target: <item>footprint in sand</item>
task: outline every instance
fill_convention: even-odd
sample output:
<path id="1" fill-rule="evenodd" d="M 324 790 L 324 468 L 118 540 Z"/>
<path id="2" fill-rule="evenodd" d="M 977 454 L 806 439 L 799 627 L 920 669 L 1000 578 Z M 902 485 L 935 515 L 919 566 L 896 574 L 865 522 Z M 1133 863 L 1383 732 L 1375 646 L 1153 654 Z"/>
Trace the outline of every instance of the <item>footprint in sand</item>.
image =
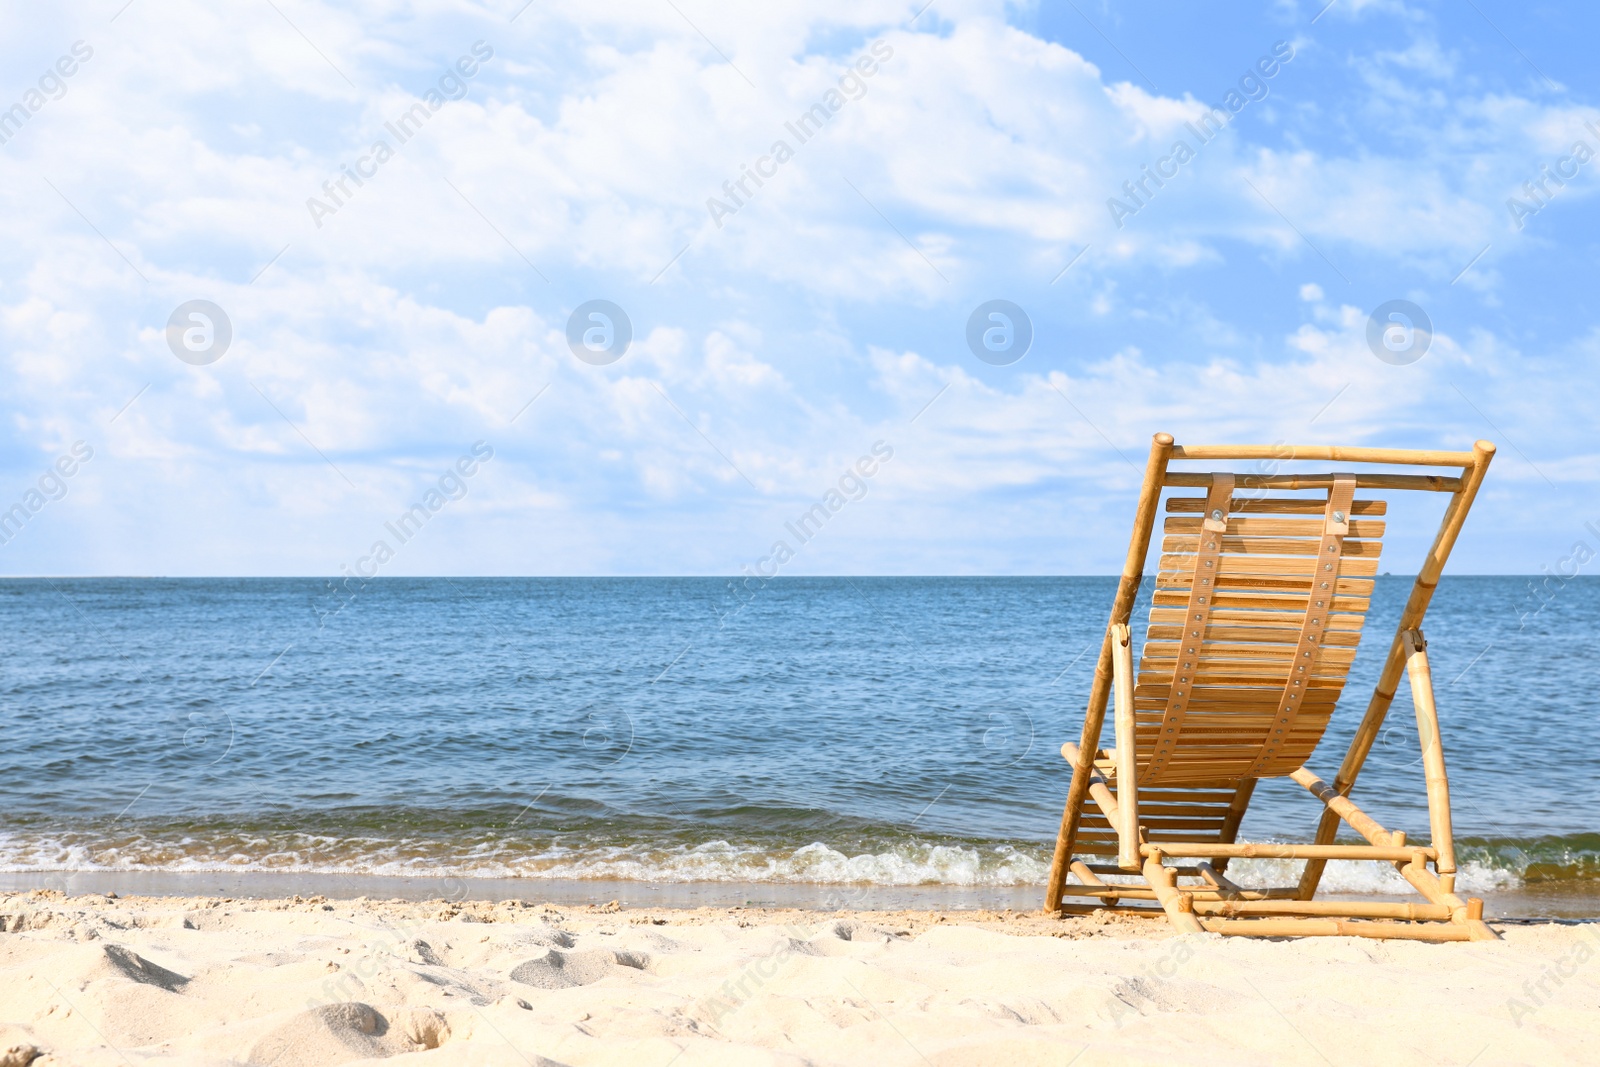
<path id="1" fill-rule="evenodd" d="M 98 965 L 90 968 L 85 977 L 91 978 L 115 974 L 143 984 L 156 986 L 171 992 L 178 992 L 190 979 L 158 965 L 122 946 L 114 944 L 107 944 L 101 947 L 102 958 Z"/>
<path id="2" fill-rule="evenodd" d="M 364 1003 L 345 1002 L 326 1005 L 300 1013 L 259 1039 L 246 1055 L 248 1064 L 276 1067 L 315 1067 L 358 1059 L 379 1058 L 438 1047 L 450 1038 L 450 1028 L 442 1014 L 425 1009 L 405 1009 L 391 1020 Z"/>
<path id="3" fill-rule="evenodd" d="M 558 989 L 590 984 L 624 968 L 648 970 L 650 962 L 649 956 L 643 953 L 625 951 L 593 950 L 565 952 L 553 948 L 543 955 L 523 962 L 511 971 L 510 978 L 519 983 L 543 989 Z"/>
<path id="4" fill-rule="evenodd" d="M 895 936 L 891 931 L 854 920 L 844 920 L 834 924 L 829 932 L 840 940 L 850 942 L 885 943 L 895 941 Z"/>

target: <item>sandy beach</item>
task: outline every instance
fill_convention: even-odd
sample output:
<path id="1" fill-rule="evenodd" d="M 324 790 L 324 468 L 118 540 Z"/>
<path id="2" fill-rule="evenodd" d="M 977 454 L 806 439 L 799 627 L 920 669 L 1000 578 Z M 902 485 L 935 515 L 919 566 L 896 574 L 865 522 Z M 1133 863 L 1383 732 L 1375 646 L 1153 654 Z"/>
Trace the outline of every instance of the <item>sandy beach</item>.
<path id="1" fill-rule="evenodd" d="M 536 903 L 77 896 L 39 891 L 0 897 L 0 1064 L 246 1063 L 282 1067 L 388 1059 L 419 1064 L 1008 1064 L 1461 1064 L 1588 1063 L 1600 1034 L 1600 925 L 1504 924 L 1502 942 L 1443 944 L 1317 939 L 1265 941 L 1174 935 L 1163 921 L 1103 915 L 1060 920 L 1022 912 L 838 912 L 743 908 L 645 909 Z"/>

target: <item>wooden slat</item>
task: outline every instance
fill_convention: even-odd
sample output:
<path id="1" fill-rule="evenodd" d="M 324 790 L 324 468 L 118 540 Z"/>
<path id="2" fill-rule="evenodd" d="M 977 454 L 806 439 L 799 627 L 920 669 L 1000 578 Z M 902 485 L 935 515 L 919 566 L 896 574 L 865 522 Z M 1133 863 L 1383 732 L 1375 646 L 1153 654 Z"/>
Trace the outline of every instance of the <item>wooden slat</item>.
<path id="1" fill-rule="evenodd" d="M 1201 774 L 1231 773 L 1235 781 L 1242 779 L 1253 762 L 1253 757 L 1260 749 L 1252 748 L 1249 756 L 1222 758 L 1211 758 L 1202 763 L 1190 760 L 1174 761 L 1171 765 L 1171 775 L 1174 781 L 1183 781 L 1190 775 Z M 1216 840 L 1221 840 L 1220 834 Z"/>
<path id="2" fill-rule="evenodd" d="M 1304 610 L 1248 610 L 1237 608 L 1214 608 L 1210 618 L 1211 625 L 1238 623 L 1253 626 L 1278 627 L 1297 633 L 1304 616 Z M 1328 618 L 1328 630 L 1361 631 L 1365 621 L 1365 612 L 1332 613 Z M 1182 608 L 1166 607 L 1154 607 L 1149 614 L 1150 623 L 1180 624 L 1185 621 L 1186 612 Z"/>
<path id="3" fill-rule="evenodd" d="M 1304 611 L 1307 599 L 1314 587 L 1318 593 L 1326 595 L 1330 590 L 1322 589 L 1312 576 L 1280 575 L 1230 574 L 1220 577 L 1214 592 L 1214 606 L 1243 609 L 1266 608 L 1277 610 Z M 1171 607 L 1173 595 L 1186 596 L 1191 582 L 1188 576 L 1168 572 L 1156 575 L 1155 604 Z M 1334 597 L 1358 600 L 1369 600 L 1374 582 L 1371 578 L 1341 577 L 1332 590 Z M 1345 611 L 1336 603 L 1329 606 Z"/>
<path id="4" fill-rule="evenodd" d="M 1311 708 L 1318 715 L 1331 715 L 1333 712 L 1333 704 L 1321 704 Z M 1142 721 L 1149 717 L 1150 712 L 1137 712 Z"/>
<path id="5" fill-rule="evenodd" d="M 1262 719 L 1253 724 L 1215 719 L 1202 721 L 1193 731 L 1195 743 L 1205 742 L 1214 745 L 1228 744 L 1240 738 L 1259 740 L 1269 724 L 1268 720 Z M 1315 737 L 1321 730 L 1312 724 L 1316 719 L 1326 723 L 1329 716 L 1325 713 L 1318 713 L 1314 721 L 1308 713 L 1308 725 L 1302 728 L 1298 722 L 1289 728 L 1293 732 L 1291 736 L 1305 738 Z M 1153 735 L 1159 727 L 1159 721 L 1150 719 L 1136 727 L 1136 739 L 1142 741 L 1147 734 Z M 1184 734 L 1185 739 L 1189 739 L 1190 733 L 1186 723 Z"/>
<path id="6" fill-rule="evenodd" d="M 1260 731 L 1248 737 L 1189 738 L 1186 733 L 1183 759 L 1173 758 L 1173 766 L 1191 763 L 1208 766 L 1235 759 L 1251 760 L 1259 754 Z M 1309 743 L 1316 739 L 1313 735 L 1290 739 L 1296 745 Z"/>
<path id="7" fill-rule="evenodd" d="M 1236 745 L 1226 749 L 1219 748 L 1215 751 L 1200 750 L 1191 758 L 1180 760 L 1174 759 L 1169 765 L 1173 770 L 1175 781 L 1181 781 L 1193 775 L 1227 773 L 1236 781 L 1249 776 L 1260 776 L 1263 772 L 1255 769 L 1260 751 L 1259 742 L 1251 744 Z M 1301 746 L 1303 750 L 1302 764 L 1310 752 L 1310 746 Z M 1219 821 L 1214 824 L 1219 833 L 1226 821 Z M 1271 772 L 1275 774 L 1286 774 L 1296 768 L 1292 766 L 1289 770 Z"/>
<path id="8" fill-rule="evenodd" d="M 1172 818 L 1159 823 L 1146 823 L 1141 814 L 1140 825 L 1147 833 L 1154 830 L 1165 831 L 1184 832 L 1205 837 L 1208 840 L 1219 840 L 1216 836 L 1222 825 L 1222 820 L 1215 818 Z M 1103 832 L 1117 837 L 1116 829 L 1107 825 L 1103 820 L 1088 820 L 1087 815 L 1081 825 L 1086 831 Z"/>
<path id="9" fill-rule="evenodd" d="M 1320 537 L 1324 523 L 1320 513 L 1302 518 L 1283 518 L 1252 514 L 1230 514 L 1226 524 L 1225 535 L 1244 536 L 1279 536 Z M 1164 520 L 1163 529 L 1164 534 L 1187 534 L 1198 536 L 1202 529 L 1202 518 L 1198 515 L 1171 515 Z M 1349 522 L 1351 538 L 1381 539 L 1386 531 L 1386 524 L 1383 520 L 1354 518 Z"/>
<path id="10" fill-rule="evenodd" d="M 1263 708 L 1276 708 L 1274 691 L 1282 688 L 1281 677 L 1276 681 L 1263 682 L 1252 686 L 1211 685 L 1203 684 L 1191 686 L 1189 704 L 1197 710 L 1215 712 L 1255 712 Z M 1135 695 L 1135 706 L 1139 714 L 1159 709 L 1166 693 L 1153 692 L 1142 696 L 1136 686 Z M 1307 704 L 1325 703 L 1330 709 L 1336 699 L 1333 695 L 1324 691 L 1319 695 L 1307 695 Z"/>
<path id="11" fill-rule="evenodd" d="M 1215 822 L 1224 819 L 1228 810 L 1222 807 L 1202 805 L 1193 805 L 1189 806 L 1175 805 L 1168 809 L 1149 813 L 1151 817 L 1168 820 L 1179 819 L 1201 820 L 1207 822 Z M 1140 815 L 1141 824 L 1146 822 L 1146 813 L 1141 806 Z M 1098 813 L 1098 817 L 1103 818 L 1103 813 Z"/>
<path id="12" fill-rule="evenodd" d="M 1180 659 L 1198 670 L 1218 670 L 1266 664 L 1293 664 L 1300 668 L 1314 665 L 1322 673 L 1347 669 L 1355 655 L 1355 649 L 1347 646 L 1300 645 L 1286 645 L 1281 641 L 1212 641 L 1203 644 L 1193 640 L 1171 640 L 1163 639 L 1144 643 L 1144 655 L 1139 663 L 1139 670 L 1156 670 L 1157 664 L 1176 663 Z M 1304 656 L 1298 653 L 1314 653 L 1319 648 L 1323 650 L 1321 656 Z M 1191 654 L 1189 648 L 1199 649 Z"/>
<path id="13" fill-rule="evenodd" d="M 1222 732 L 1247 733 L 1259 727 L 1263 729 L 1273 721 L 1270 713 L 1246 715 L 1240 714 L 1225 714 L 1221 715 L 1196 712 L 1196 728 Z M 1154 730 L 1159 721 L 1153 712 L 1137 713 L 1135 729 L 1141 732 L 1147 729 Z M 1308 709 L 1307 715 L 1325 719 L 1332 714 L 1332 706 L 1326 705 L 1319 708 Z M 1299 726 L 1290 727 L 1298 732 Z"/>
<path id="14" fill-rule="evenodd" d="M 1159 841 L 1179 841 L 1203 844 L 1220 843 L 1217 828 L 1150 828 L 1145 835 L 1148 840 Z M 1087 809 L 1080 824 L 1080 832 L 1085 835 L 1084 840 L 1087 844 L 1108 845 L 1115 851 L 1118 841 L 1118 836 L 1115 830 L 1107 825 L 1101 817 L 1091 818 Z"/>
<path id="15" fill-rule="evenodd" d="M 1306 598 L 1312 588 L 1311 577 L 1271 576 L 1264 574 L 1231 574 L 1219 580 L 1214 605 L 1220 608 L 1239 608 L 1257 605 L 1286 605 L 1292 611 L 1306 608 Z M 1158 574 L 1155 584 L 1155 603 L 1171 603 L 1162 598 L 1176 592 L 1187 596 L 1190 578 L 1181 574 Z M 1368 577 L 1342 577 L 1333 588 L 1333 597 L 1355 597 L 1370 598 L 1373 591 L 1373 580 Z"/>
<path id="16" fill-rule="evenodd" d="M 1219 644 L 1254 643 L 1269 645 L 1293 645 L 1301 636 L 1299 627 L 1281 624 L 1272 624 L 1259 626 L 1231 622 L 1220 625 L 1213 623 L 1200 630 L 1200 639 L 1208 645 Z M 1193 639 L 1196 624 L 1179 618 L 1167 623 L 1152 622 L 1148 628 L 1147 641 L 1183 641 Z M 1356 648 L 1360 640 L 1360 628 L 1328 627 L 1323 633 L 1322 644 L 1334 647 Z"/>
<path id="17" fill-rule="evenodd" d="M 1357 654 L 1354 647 L 1330 647 L 1323 644 L 1298 646 L 1284 643 L 1201 642 L 1193 658 L 1198 661 L 1197 670 L 1234 662 L 1310 665 L 1312 661 L 1325 670 L 1331 666 L 1347 667 Z M 1169 661 L 1176 664 L 1186 645 L 1183 640 L 1146 640 L 1141 661 L 1141 670 L 1152 670 L 1156 662 Z M 1311 652 L 1312 656 L 1304 656 L 1303 652 Z"/>
<path id="18" fill-rule="evenodd" d="M 1151 792 L 1141 787 L 1138 791 L 1140 800 L 1140 810 L 1150 810 L 1158 813 L 1175 814 L 1192 814 L 1201 811 L 1222 811 L 1227 809 L 1228 804 L 1218 801 L 1198 801 L 1194 799 L 1195 791 L 1188 789 L 1168 790 L 1168 795 L 1177 794 L 1181 799 L 1152 800 Z"/>
<path id="19" fill-rule="evenodd" d="M 1227 736 L 1259 736 L 1273 720 L 1267 716 L 1203 716 L 1198 713 L 1193 731 L 1197 737 L 1204 736 L 1216 738 Z M 1160 721 L 1151 716 L 1146 716 L 1134 727 L 1140 738 L 1146 732 L 1155 733 Z M 1325 720 L 1331 713 L 1327 711 L 1307 712 L 1308 718 L 1313 715 Z M 1309 727 L 1301 728 L 1297 723 L 1290 728 L 1298 734 L 1303 730 L 1308 734 L 1315 732 Z M 1188 736 L 1191 731 L 1186 721 L 1184 736 Z"/>
<path id="20" fill-rule="evenodd" d="M 1414 475 L 1360 474 L 1355 477 L 1355 487 L 1362 489 L 1395 489 L 1455 493 L 1462 487 L 1462 479 L 1457 477 Z M 1332 486 L 1335 476 L 1331 474 L 1281 475 L 1265 476 L 1239 476 L 1240 489 L 1313 490 L 1326 490 Z M 1163 487 L 1184 487 L 1189 488 L 1210 487 L 1213 475 L 1206 473 L 1174 472 L 1168 471 L 1162 481 Z"/>
<path id="21" fill-rule="evenodd" d="M 1199 686 L 1259 686 L 1276 682 L 1281 686 L 1285 676 L 1283 668 L 1277 665 L 1263 664 L 1235 663 L 1210 665 L 1198 668 L 1189 676 L 1192 684 Z M 1337 688 L 1344 686 L 1348 673 L 1347 668 L 1324 665 L 1308 672 L 1308 686 L 1314 688 Z M 1136 690 L 1147 686 L 1170 685 L 1172 680 L 1162 671 L 1176 661 L 1168 660 L 1153 662 L 1151 671 L 1142 673 L 1136 677 Z"/>
<path id="22" fill-rule="evenodd" d="M 1231 795 L 1238 787 L 1238 781 L 1219 775 L 1210 780 L 1187 780 L 1180 785 L 1158 784 L 1152 787 L 1156 791 L 1183 793 L 1200 792 L 1225 792 Z M 1140 792 L 1141 798 L 1148 795 L 1142 786 Z"/>
<path id="23" fill-rule="evenodd" d="M 1204 768 L 1214 768 L 1207 773 L 1221 773 L 1223 762 L 1237 760 L 1251 761 L 1260 754 L 1260 743 L 1266 731 L 1258 730 L 1242 736 L 1212 736 L 1198 733 L 1191 737 L 1186 729 L 1183 741 L 1185 752 L 1183 759 L 1172 757 L 1171 766 L 1193 765 Z M 1317 734 L 1293 736 L 1279 746 L 1279 751 L 1287 751 L 1284 745 L 1297 749 L 1303 749 L 1307 758 L 1321 738 Z M 1248 769 L 1229 766 L 1226 773 L 1238 774 L 1247 773 Z M 1156 731 L 1151 730 L 1152 740 Z M 1298 764 L 1288 770 L 1297 769 Z"/>
<path id="24" fill-rule="evenodd" d="M 1185 755 L 1183 761 L 1174 757 L 1175 762 L 1231 759 L 1236 756 L 1254 755 L 1259 753 L 1259 745 L 1263 730 L 1257 730 L 1241 736 L 1195 734 L 1192 738 L 1185 734 Z M 1318 731 L 1301 733 L 1296 726 L 1296 734 L 1289 739 L 1294 745 L 1313 744 L 1319 739 Z M 1233 773 L 1231 769 L 1227 773 Z"/>
<path id="25" fill-rule="evenodd" d="M 1201 631 L 1201 640 L 1207 650 L 1215 651 L 1218 646 L 1249 642 L 1255 642 L 1267 647 L 1292 647 L 1299 635 L 1299 627 L 1251 627 L 1234 625 L 1226 626 L 1211 625 Z M 1180 622 L 1170 625 L 1152 625 L 1148 627 L 1147 641 L 1164 641 L 1181 642 L 1192 632 Z M 1356 648 L 1361 634 L 1347 630 L 1329 629 L 1323 636 L 1322 647 Z"/>
<path id="26" fill-rule="evenodd" d="M 1142 788 L 1138 790 L 1141 806 L 1146 803 L 1177 802 L 1200 803 L 1228 805 L 1232 799 L 1232 792 L 1222 790 L 1209 792 L 1186 789 L 1146 789 Z"/>
<path id="27" fill-rule="evenodd" d="M 1303 614 L 1307 595 L 1254 590 L 1222 589 L 1214 594 L 1214 610 L 1267 611 Z M 1187 603 L 1187 589 L 1168 589 L 1156 588 L 1153 597 L 1153 604 L 1161 609 L 1176 607 L 1181 610 Z M 1342 596 L 1336 594 L 1330 606 L 1334 611 L 1366 613 L 1371 600 L 1365 596 Z M 1361 580 L 1343 579 L 1341 585 Z"/>
<path id="28" fill-rule="evenodd" d="M 1190 762 L 1207 765 L 1212 761 L 1244 758 L 1259 754 L 1261 739 L 1266 731 L 1258 729 L 1245 734 L 1230 735 L 1226 734 L 1214 735 L 1198 732 L 1191 736 L 1186 729 L 1184 737 L 1185 755 L 1183 760 L 1172 759 L 1175 764 Z M 1314 733 L 1291 737 L 1285 744 L 1300 745 L 1314 745 L 1320 738 Z M 1149 732 L 1152 738 L 1157 731 L 1153 730 Z"/>
<path id="29" fill-rule="evenodd" d="M 1243 536 L 1223 535 L 1221 542 L 1221 552 L 1225 555 L 1300 556 L 1320 554 L 1320 538 L 1306 538 Z M 1341 558 L 1377 558 L 1381 555 L 1382 542 L 1377 540 L 1348 540 L 1344 541 Z M 1177 534 L 1164 536 L 1160 550 L 1164 553 L 1193 555 L 1199 547 L 1198 536 Z"/>
<path id="30" fill-rule="evenodd" d="M 1139 824 L 1150 831 L 1165 830 L 1201 830 L 1213 832 L 1219 831 L 1224 817 L 1209 818 L 1185 818 L 1147 819 L 1141 811 Z M 1090 825 L 1086 817 L 1082 825 Z"/>
<path id="31" fill-rule="evenodd" d="M 1249 557 L 1226 554 L 1217 561 L 1217 574 L 1221 577 L 1272 576 L 1305 579 L 1312 579 L 1323 572 L 1322 560 L 1306 557 Z M 1177 578 L 1181 572 L 1184 580 L 1192 580 L 1193 557 L 1184 555 L 1164 555 L 1158 560 L 1158 585 L 1170 587 L 1185 583 Z M 1377 558 L 1345 558 L 1339 563 L 1340 576 L 1369 577 L 1376 574 L 1379 566 Z M 1172 572 L 1172 577 L 1160 572 Z"/>
<path id="32" fill-rule="evenodd" d="M 1180 661 L 1193 664 L 1184 676 L 1188 685 L 1218 687 L 1258 687 L 1276 684 L 1281 686 L 1287 678 L 1289 665 L 1310 667 L 1305 671 L 1294 670 L 1295 677 L 1304 676 L 1309 684 L 1322 688 L 1343 685 L 1349 671 L 1348 657 L 1343 664 L 1332 659 L 1324 661 L 1320 656 L 1316 660 L 1292 661 L 1288 658 L 1222 659 L 1185 658 L 1181 661 L 1173 657 L 1152 655 L 1145 658 L 1135 679 L 1136 687 L 1173 683 L 1171 678 L 1161 678 L 1161 672 L 1175 668 Z M 1330 650 L 1329 656 L 1346 650 Z"/>
<path id="33" fill-rule="evenodd" d="M 1275 497 L 1235 497 L 1231 501 L 1230 514 L 1296 514 L 1321 516 L 1325 510 L 1325 500 Z M 1166 511 L 1174 513 L 1201 513 L 1204 509 L 1205 497 L 1174 497 L 1167 498 Z M 1387 513 L 1387 502 L 1383 500 L 1355 500 L 1351 508 L 1352 516 L 1381 516 Z"/>
<path id="34" fill-rule="evenodd" d="M 1163 788 L 1183 790 L 1231 790 L 1237 788 L 1237 782 L 1218 774 L 1209 780 L 1188 780 L 1180 785 L 1171 785 L 1163 784 Z"/>
<path id="35" fill-rule="evenodd" d="M 1195 714 L 1203 717 L 1206 724 L 1213 727 L 1242 728 L 1258 721 L 1265 725 L 1276 713 L 1276 707 L 1268 708 L 1263 704 L 1247 711 L 1210 712 L 1203 709 L 1196 709 Z M 1306 709 L 1308 715 L 1331 715 L 1335 706 L 1332 699 L 1323 699 L 1309 704 Z M 1155 711 L 1135 711 L 1138 729 L 1155 722 Z"/>
<path id="36" fill-rule="evenodd" d="M 1220 670 L 1206 670 L 1195 675 L 1192 680 L 1194 684 L 1216 690 L 1224 690 L 1247 686 L 1254 688 L 1274 685 L 1281 690 L 1284 676 L 1281 669 L 1259 668 L 1251 672 L 1234 673 Z M 1347 682 L 1347 673 L 1313 674 L 1309 676 L 1306 687 L 1311 691 L 1306 699 L 1314 704 L 1320 702 L 1330 708 Z M 1147 680 L 1136 684 L 1136 689 L 1148 686 L 1153 692 L 1156 685 L 1170 685 L 1170 680 L 1155 681 L 1163 676 L 1153 672 Z M 1148 714 L 1151 708 L 1150 700 L 1136 704 L 1136 713 L 1140 715 Z"/>
<path id="37" fill-rule="evenodd" d="M 1200 718 L 1192 729 L 1186 722 L 1183 736 L 1186 741 L 1192 736 L 1196 744 L 1203 743 L 1218 745 L 1253 739 L 1259 740 L 1271 722 L 1263 718 L 1251 721 L 1217 719 L 1205 720 Z M 1136 739 L 1141 743 L 1149 736 L 1156 734 L 1161 725 L 1156 721 L 1152 720 L 1135 729 Z M 1300 727 L 1297 720 L 1296 724 L 1288 729 L 1295 731 L 1291 736 L 1311 737 L 1320 731 L 1310 726 Z M 1319 715 L 1319 719 L 1326 721 L 1327 715 Z"/>
<path id="38" fill-rule="evenodd" d="M 1217 695 L 1246 687 L 1252 692 L 1273 686 L 1281 692 L 1286 674 L 1282 667 L 1254 666 L 1236 671 L 1228 665 L 1203 669 L 1190 674 L 1190 684 L 1204 688 L 1207 693 L 1207 705 L 1218 711 L 1226 711 L 1225 700 Z M 1322 672 L 1312 671 L 1305 676 L 1306 687 L 1316 694 L 1305 697 L 1311 706 L 1324 706 L 1331 709 L 1340 689 L 1347 683 L 1347 673 Z M 1266 703 L 1240 700 L 1237 704 L 1239 713 L 1254 713 Z M 1151 713 L 1153 700 L 1136 701 L 1136 713 L 1142 716 Z M 1144 683 L 1153 687 L 1158 684 L 1172 684 L 1164 681 Z M 1163 677 L 1159 665 L 1152 678 Z"/>
<path id="39" fill-rule="evenodd" d="M 1241 726 L 1259 719 L 1268 719 L 1276 714 L 1276 705 L 1263 702 L 1252 705 L 1236 704 L 1219 708 L 1214 705 L 1193 705 L 1192 710 L 1196 716 L 1205 716 L 1205 721 L 1215 726 L 1231 725 Z M 1316 697 L 1309 697 L 1303 701 L 1307 714 L 1330 715 L 1334 712 L 1336 696 L 1328 690 L 1312 690 Z M 1154 721 L 1153 716 L 1160 710 L 1159 706 L 1152 705 L 1142 709 L 1136 708 L 1135 715 L 1138 722 Z"/>
<path id="40" fill-rule="evenodd" d="M 1276 680 L 1265 680 L 1248 686 L 1220 685 L 1205 683 L 1193 684 L 1190 693 L 1190 702 L 1197 710 L 1253 712 L 1265 707 L 1276 707 L 1272 691 L 1281 689 L 1281 671 Z M 1136 710 L 1141 713 L 1158 709 L 1165 694 L 1152 689 L 1148 695 L 1141 695 L 1136 687 Z M 1313 703 L 1321 699 L 1331 707 L 1334 701 L 1332 694 L 1324 693 L 1320 697 L 1308 696 L 1307 700 Z"/>

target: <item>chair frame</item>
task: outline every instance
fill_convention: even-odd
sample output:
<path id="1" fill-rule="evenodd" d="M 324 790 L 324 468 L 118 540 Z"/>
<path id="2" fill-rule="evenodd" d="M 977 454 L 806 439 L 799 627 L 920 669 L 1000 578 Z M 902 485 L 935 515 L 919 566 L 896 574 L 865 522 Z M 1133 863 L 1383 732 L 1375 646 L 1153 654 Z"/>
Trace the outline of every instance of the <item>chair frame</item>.
<path id="1" fill-rule="evenodd" d="M 1454 893 L 1456 868 L 1446 771 L 1422 622 L 1442 572 L 1495 452 L 1494 444 L 1480 439 L 1469 452 L 1302 446 L 1177 446 L 1171 434 L 1155 434 L 1143 479 L 1131 540 L 1096 666 L 1080 741 L 1061 746 L 1073 773 L 1048 878 L 1045 911 L 1061 914 L 1082 913 L 1128 900 L 1155 901 L 1180 931 L 1263 936 L 1350 935 L 1435 941 L 1499 939 L 1482 919 L 1482 900 L 1464 900 Z M 1442 521 L 1405 604 L 1375 690 L 1331 787 L 1304 766 L 1288 775 L 1324 804 L 1314 840 L 1306 844 L 1237 843 L 1234 839 L 1256 780 L 1243 779 L 1219 843 L 1148 842 L 1139 823 L 1134 725 L 1132 639 L 1129 624 L 1164 487 L 1210 487 L 1212 474 L 1169 471 L 1174 460 L 1304 461 L 1456 468 L 1457 475 L 1358 473 L 1355 488 L 1449 492 Z M 1404 832 L 1387 830 L 1350 801 L 1349 795 L 1381 730 L 1404 671 L 1409 677 L 1418 723 L 1431 833 L 1429 846 L 1406 845 Z M 1425 900 L 1426 904 L 1313 900 L 1329 859 L 1389 862 Z M 1296 887 L 1251 891 L 1222 874 L 1229 857 L 1305 859 L 1307 864 Z M 1088 802 L 1096 804 L 1118 835 L 1117 864 L 1088 864 L 1072 856 L 1080 818 Z M 1238 475 L 1240 489 L 1325 489 L 1333 484 L 1332 474 Z M 1109 698 L 1114 696 L 1115 749 L 1099 748 Z M 1147 885 L 1107 884 L 1099 874 L 1141 874 Z M 1342 824 L 1366 838 L 1366 846 L 1333 843 Z M 1199 861 L 1190 866 L 1168 866 L 1168 857 Z M 1201 885 L 1178 885 L 1180 876 L 1199 877 Z M 1067 885 L 1069 872 L 1083 884 Z"/>

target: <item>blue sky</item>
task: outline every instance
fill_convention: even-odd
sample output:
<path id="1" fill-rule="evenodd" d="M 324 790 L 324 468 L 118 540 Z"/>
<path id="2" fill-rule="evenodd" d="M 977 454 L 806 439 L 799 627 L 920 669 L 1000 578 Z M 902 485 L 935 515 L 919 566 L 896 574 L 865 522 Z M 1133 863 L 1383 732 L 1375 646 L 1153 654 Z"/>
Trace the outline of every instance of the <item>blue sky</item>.
<path id="1" fill-rule="evenodd" d="M 1583 51 L 1600 21 L 1585 5 L 1448 2 L 1075 3 L 868 2 L 733 6 L 705 1 L 196 4 L 108 0 L 9 13 L 0 118 L 0 202 L 0 508 L 44 502 L 0 549 L 0 574 L 335 574 L 389 543 L 381 574 L 734 574 L 768 556 L 790 522 L 845 481 L 851 501 L 783 564 L 783 573 L 1107 573 L 1118 567 L 1143 454 L 1157 429 L 1186 441 L 1325 442 L 1464 448 L 1484 436 L 1502 448 L 1454 568 L 1462 572 L 1536 572 L 1595 536 L 1597 325 L 1592 290 L 1598 159 L 1576 158 L 1578 141 L 1600 153 L 1600 77 Z M 981 361 L 965 342 L 969 315 L 993 298 L 1021 306 L 1033 326 L 1032 348 L 1007 366 Z M 1368 317 L 1394 299 L 1422 307 L 1434 329 L 1425 355 L 1401 366 L 1378 360 L 1368 344 Z M 221 359 L 198 365 L 175 358 L 165 326 L 176 308 L 196 299 L 221 307 L 233 335 Z M 568 347 L 568 318 L 597 298 L 624 309 L 633 341 L 614 363 L 584 362 Z M 480 441 L 494 451 L 414 538 L 385 531 Z M 1384 565 L 1411 572 L 1442 500 L 1399 511 L 1418 532 L 1393 539 Z M 817 104 L 829 120 L 802 141 L 790 127 Z M 1222 130 L 1203 142 L 1189 128 L 1214 106 Z M 1149 166 L 1173 176 L 1129 196 Z M 849 474 L 881 442 L 871 476 Z M 414 137 L 389 131 L 410 111 Z"/>

